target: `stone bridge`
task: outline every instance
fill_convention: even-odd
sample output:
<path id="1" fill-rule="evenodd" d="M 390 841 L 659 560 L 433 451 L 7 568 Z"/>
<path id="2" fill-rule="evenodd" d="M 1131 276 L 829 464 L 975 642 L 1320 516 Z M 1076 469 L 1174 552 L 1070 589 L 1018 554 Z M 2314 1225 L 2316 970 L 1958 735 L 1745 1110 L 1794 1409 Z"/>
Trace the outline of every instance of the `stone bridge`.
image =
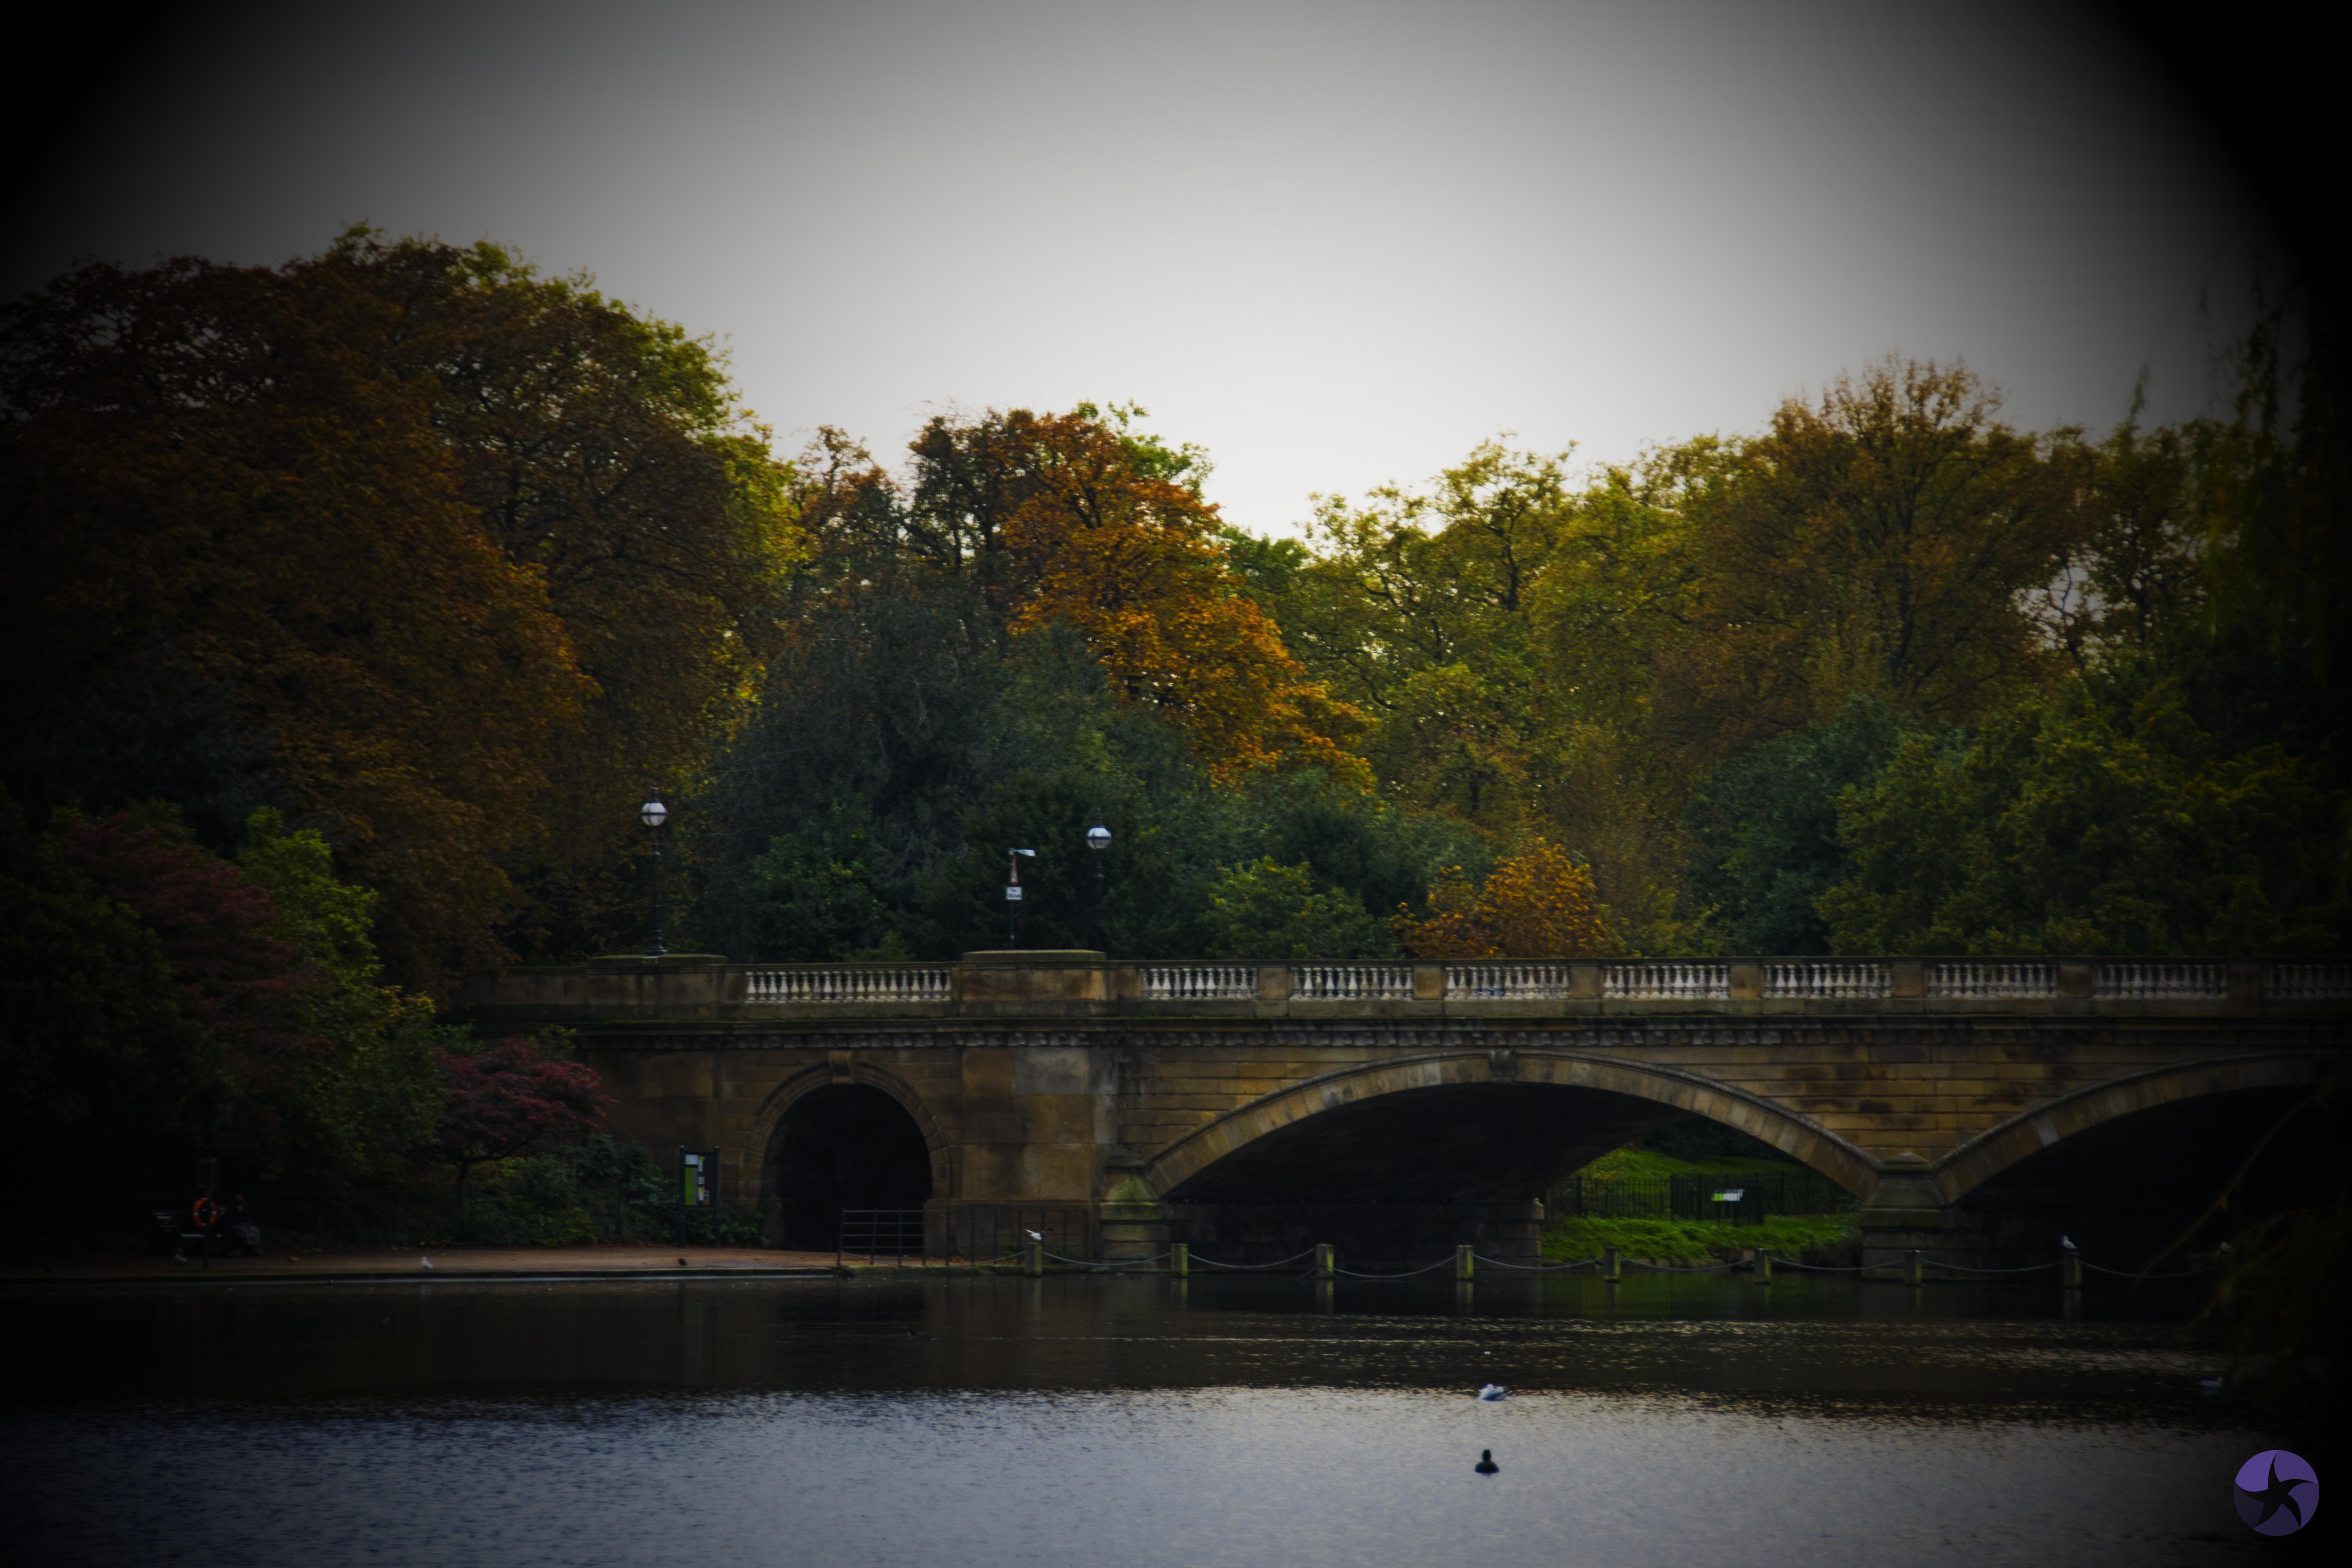
<path id="1" fill-rule="evenodd" d="M 719 1149 L 725 1200 L 758 1209 L 772 1242 L 828 1247 L 841 1209 L 924 1209 L 939 1226 L 983 1212 L 1056 1215 L 1101 1257 L 1147 1256 L 1174 1238 L 1234 1260 L 1281 1255 L 1322 1239 L 1367 1262 L 1428 1261 L 1461 1239 L 1502 1257 L 1532 1257 L 1542 1194 L 1593 1158 L 1675 1118 L 1709 1117 L 1778 1149 L 1855 1195 L 1870 1257 L 1920 1245 L 1961 1260 L 2042 1252 L 2060 1230 L 2136 1247 L 2205 1204 L 2254 1142 L 2346 1047 L 2352 964 L 2284 960 L 1771 959 L 1353 963 L 1127 963 L 1086 952 L 975 952 L 951 963 L 747 966 L 688 956 L 512 970 L 466 983 L 457 1010 L 485 1034 L 563 1025 L 622 1103 L 614 1124 L 668 1164 L 677 1145 Z"/>

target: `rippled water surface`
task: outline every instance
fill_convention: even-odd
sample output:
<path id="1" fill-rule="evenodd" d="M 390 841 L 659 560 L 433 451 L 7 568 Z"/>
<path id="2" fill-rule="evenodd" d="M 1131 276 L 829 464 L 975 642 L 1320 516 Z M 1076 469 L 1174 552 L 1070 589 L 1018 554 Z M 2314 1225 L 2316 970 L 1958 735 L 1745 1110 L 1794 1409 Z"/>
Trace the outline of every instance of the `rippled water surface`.
<path id="1" fill-rule="evenodd" d="M 1483 1284 L 1466 1300 L 1446 1286 L 1313 1286 L 1293 1279 L 508 1283 L 26 1291 L 0 1300 L 20 1362 L 0 1415 L 13 1548 L 41 1563 L 1239 1564 L 2125 1563 L 2256 1561 L 2266 1552 L 2231 1510 L 2230 1477 L 2263 1441 L 2197 1385 L 2220 1363 L 2179 1335 L 2180 1301 L 2130 1297 L 2064 1321 L 2052 1294 L 1800 1280 L 1763 1289 L 1724 1278 Z M 1511 1389 L 1500 1404 L 1472 1396 L 1489 1381 Z M 1500 1474 L 1473 1472 L 1481 1449 L 1493 1449 Z"/>

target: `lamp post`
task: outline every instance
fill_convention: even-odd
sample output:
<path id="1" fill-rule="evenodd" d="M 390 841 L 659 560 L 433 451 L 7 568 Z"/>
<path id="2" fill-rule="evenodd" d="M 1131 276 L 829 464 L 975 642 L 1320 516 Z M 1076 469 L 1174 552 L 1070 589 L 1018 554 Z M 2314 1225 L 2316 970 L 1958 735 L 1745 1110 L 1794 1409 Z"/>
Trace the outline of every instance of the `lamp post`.
<path id="1" fill-rule="evenodd" d="M 1094 864 L 1097 896 L 1095 903 L 1095 920 L 1098 947 L 1106 943 L 1104 926 L 1105 876 L 1106 857 L 1113 837 L 1097 810 L 1095 822 L 1085 836 Z"/>
<path id="2" fill-rule="evenodd" d="M 1008 852 L 1008 882 L 1005 894 L 1008 912 L 1008 948 L 1017 948 L 1019 916 L 1023 896 L 1018 876 L 1018 864 L 1021 858 L 1035 858 L 1036 851 L 1032 848 L 1010 848 Z"/>
<path id="3" fill-rule="evenodd" d="M 661 937 L 661 830 L 668 813 L 656 790 L 640 809 L 640 818 L 649 829 L 653 860 L 652 935 L 646 957 L 656 958 L 663 956 L 666 951 Z"/>

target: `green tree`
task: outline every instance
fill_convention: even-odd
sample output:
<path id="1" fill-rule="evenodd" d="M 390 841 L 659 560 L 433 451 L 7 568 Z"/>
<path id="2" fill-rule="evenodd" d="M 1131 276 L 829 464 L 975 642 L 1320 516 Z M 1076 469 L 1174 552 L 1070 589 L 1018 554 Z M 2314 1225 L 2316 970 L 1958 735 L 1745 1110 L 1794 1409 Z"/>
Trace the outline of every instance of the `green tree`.
<path id="1" fill-rule="evenodd" d="M 289 830 L 277 812 L 266 807 L 253 816 L 238 866 L 270 896 L 274 912 L 262 929 L 294 950 L 313 979 L 303 1003 L 308 1028 L 328 1044 L 298 1089 L 299 1108 L 289 1119 L 276 1159 L 311 1171 L 381 1178 L 394 1175 L 431 1132 L 444 1090 L 433 1055 L 435 1007 L 430 998 L 385 984 L 371 933 L 378 894 L 334 877 L 331 847 L 316 829 Z"/>
<path id="2" fill-rule="evenodd" d="M 1386 792 L 1417 807 L 1444 810 L 1491 829 L 1525 821 L 1543 750 L 1547 704 L 1529 649 L 1530 602 L 1538 580 L 1556 552 L 1570 510 L 1564 458 L 1514 452 L 1489 441 L 1438 478 L 1428 495 L 1386 486 L 1353 508 L 1342 498 L 1322 498 L 1310 533 L 1318 552 L 1276 596 L 1278 619 L 1311 670 L 1376 720 L 1362 746 Z"/>
<path id="3" fill-rule="evenodd" d="M 1839 838 L 1839 801 L 1845 792 L 1872 784 L 1902 737 L 1898 721 L 1884 703 L 1857 695 L 1833 722 L 1762 742 L 1718 768 L 1696 791 L 1692 808 L 1692 837 L 1696 848 L 1688 885 L 1725 952 L 1764 954 L 1826 953 L 1833 951 L 1830 928 L 1817 902 L 1855 869 Z"/>
<path id="4" fill-rule="evenodd" d="M 1818 901 L 1836 951 L 1912 952 L 2063 952 L 2164 954 L 2334 951 L 2346 937 L 2346 904 L 2326 884 L 2325 854 L 2340 805 L 2315 784 L 2308 763 L 2273 745 L 2226 752 L 2189 720 L 2177 684 L 2159 677 L 2132 682 L 2119 678 L 2069 683 L 2053 701 L 2000 711 L 1972 735 L 1905 738 L 1876 781 L 1849 791 L 1841 803 L 1841 838 L 1855 869 Z"/>
<path id="5" fill-rule="evenodd" d="M 1226 868 L 1208 883 L 1205 923 L 1209 936 L 1205 955 L 1213 958 L 1303 961 L 1389 958 L 1396 954 L 1397 942 L 1386 925 L 1347 891 L 1319 886 L 1307 865 L 1286 866 L 1266 858 Z"/>

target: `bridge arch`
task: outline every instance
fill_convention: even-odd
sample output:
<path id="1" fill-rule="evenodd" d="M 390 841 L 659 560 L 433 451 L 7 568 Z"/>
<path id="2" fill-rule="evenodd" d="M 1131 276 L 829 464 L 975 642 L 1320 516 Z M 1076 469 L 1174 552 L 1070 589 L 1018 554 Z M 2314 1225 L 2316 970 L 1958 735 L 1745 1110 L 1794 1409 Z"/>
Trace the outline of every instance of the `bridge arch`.
<path id="1" fill-rule="evenodd" d="M 1648 1110 L 1654 1121 L 1682 1112 L 1707 1117 L 1765 1142 L 1856 1194 L 1867 1194 L 1875 1179 L 1877 1163 L 1842 1137 L 1767 1100 L 1677 1068 L 1585 1053 L 1518 1049 L 1441 1051 L 1337 1070 L 1299 1081 L 1227 1113 L 1170 1146 L 1146 1167 L 1143 1179 L 1158 1197 L 1180 1202 L 1213 1180 L 1216 1168 L 1315 1120 L 1400 1097 L 1432 1100 L 1450 1090 L 1486 1089 L 1482 1103 L 1499 1107 L 1512 1089 L 1583 1090 L 1595 1100 L 1631 1102 L 1630 1114 Z"/>
<path id="2" fill-rule="evenodd" d="M 868 1062 L 837 1060 L 793 1075 L 770 1092 L 755 1114 L 743 1153 L 757 1168 L 762 1226 L 778 1245 L 830 1247 L 830 1232 L 824 1240 L 791 1234 L 818 1222 L 828 1228 L 842 1207 L 916 1207 L 953 1192 L 952 1145 L 919 1092 L 894 1075 Z M 861 1202 L 832 1191 L 845 1163 L 856 1167 L 852 1184 L 877 1189 Z M 813 1180 L 828 1189 L 822 1198 L 803 1191 Z"/>
<path id="3" fill-rule="evenodd" d="M 2323 1071 L 2320 1051 L 2291 1051 L 2211 1058 L 2150 1068 L 2073 1091 L 2015 1116 L 1959 1146 L 1934 1167 L 1932 1177 L 1942 1201 L 1954 1204 L 2025 1161 L 2122 1118 L 2196 1099 L 2255 1090 L 2315 1086 Z"/>

